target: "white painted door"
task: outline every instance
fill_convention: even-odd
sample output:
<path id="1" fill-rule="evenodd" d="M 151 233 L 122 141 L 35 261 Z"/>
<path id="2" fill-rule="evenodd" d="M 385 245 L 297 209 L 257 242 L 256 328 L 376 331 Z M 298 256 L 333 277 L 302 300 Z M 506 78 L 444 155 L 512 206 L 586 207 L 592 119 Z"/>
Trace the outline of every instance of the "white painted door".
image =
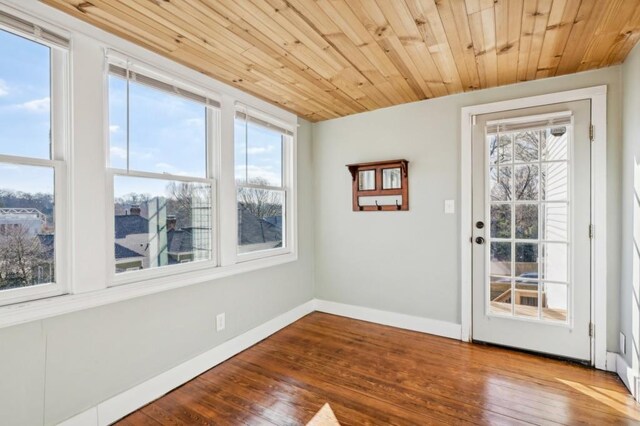
<path id="1" fill-rule="evenodd" d="M 475 340 L 581 360 L 590 361 L 592 348 L 590 333 L 591 307 L 591 195 L 590 100 L 586 100 L 475 116 L 473 132 L 473 312 L 472 336 Z"/>

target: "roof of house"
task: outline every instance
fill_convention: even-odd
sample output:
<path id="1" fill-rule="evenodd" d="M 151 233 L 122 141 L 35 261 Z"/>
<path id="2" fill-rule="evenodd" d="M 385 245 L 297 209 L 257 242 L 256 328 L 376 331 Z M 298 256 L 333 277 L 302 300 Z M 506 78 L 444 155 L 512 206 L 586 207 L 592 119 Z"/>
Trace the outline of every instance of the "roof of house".
<path id="1" fill-rule="evenodd" d="M 119 244 L 115 242 L 115 258 L 118 259 L 130 258 L 139 257 L 144 257 L 144 256 Z"/>
<path id="2" fill-rule="evenodd" d="M 238 228 L 238 239 L 241 245 L 281 241 L 282 235 L 281 226 L 278 226 L 266 220 L 262 220 L 250 212 L 243 204 L 239 204 L 238 213 L 238 222 L 240 225 Z"/>
<path id="3" fill-rule="evenodd" d="M 115 215 L 115 239 L 123 238 L 131 234 L 147 234 L 149 231 L 149 220 L 139 215 Z"/>
<path id="4" fill-rule="evenodd" d="M 193 251 L 193 241 L 192 234 L 190 231 L 183 229 L 179 230 L 171 230 L 167 232 L 167 244 L 169 253 L 187 253 Z"/>

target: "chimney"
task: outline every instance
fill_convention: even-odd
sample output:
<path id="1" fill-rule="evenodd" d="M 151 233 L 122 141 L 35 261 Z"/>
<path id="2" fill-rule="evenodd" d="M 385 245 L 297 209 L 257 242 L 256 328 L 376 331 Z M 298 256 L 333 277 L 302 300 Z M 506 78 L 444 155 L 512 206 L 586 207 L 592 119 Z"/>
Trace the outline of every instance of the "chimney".
<path id="1" fill-rule="evenodd" d="M 140 216 L 141 214 L 141 209 L 139 205 L 131 205 L 130 209 L 130 213 L 131 215 Z"/>
<path id="2" fill-rule="evenodd" d="M 167 215 L 166 220 L 166 225 L 167 231 L 175 230 L 176 228 L 176 226 L 177 220 L 175 215 Z"/>

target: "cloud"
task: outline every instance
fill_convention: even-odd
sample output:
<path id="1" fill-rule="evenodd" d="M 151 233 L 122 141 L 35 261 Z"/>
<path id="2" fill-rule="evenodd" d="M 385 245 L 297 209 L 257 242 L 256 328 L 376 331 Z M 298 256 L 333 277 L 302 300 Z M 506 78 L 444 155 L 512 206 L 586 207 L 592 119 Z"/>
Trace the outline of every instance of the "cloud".
<path id="1" fill-rule="evenodd" d="M 282 179 L 279 173 L 273 171 L 273 167 L 268 166 L 262 167 L 251 165 L 247 167 L 242 165 L 236 166 L 236 171 L 235 176 L 236 180 L 244 181 L 247 174 L 250 181 L 251 180 L 257 178 L 261 178 L 265 179 L 270 183 L 268 184 L 276 186 L 280 185 Z"/>
<path id="2" fill-rule="evenodd" d="M 155 164 L 155 167 L 159 169 L 171 170 L 175 170 L 175 167 L 172 165 L 167 163 L 161 162 L 160 162 Z"/>
<path id="3" fill-rule="evenodd" d="M 0 79 L 0 97 L 6 96 L 9 92 L 9 90 L 8 86 L 4 80 Z"/>
<path id="4" fill-rule="evenodd" d="M 120 126 L 118 125 L 110 125 L 109 128 L 110 133 L 116 133 L 120 130 Z"/>
<path id="5" fill-rule="evenodd" d="M 189 126 L 197 127 L 201 127 L 205 125 L 204 119 L 198 118 L 190 118 L 185 120 L 185 123 Z"/>
<path id="6" fill-rule="evenodd" d="M 273 151 L 273 146 L 270 145 L 266 147 L 255 147 L 249 148 L 247 149 L 247 153 L 251 155 L 255 155 L 267 153 Z"/>
<path id="7" fill-rule="evenodd" d="M 111 146 L 110 151 L 111 156 L 125 160 L 127 159 L 127 153 L 126 149 L 118 147 L 112 147 Z"/>
<path id="8" fill-rule="evenodd" d="M 30 112 L 39 113 L 49 112 L 50 108 L 50 97 L 45 97 L 45 98 L 28 101 L 21 104 L 17 105 L 18 108 L 26 110 Z"/>

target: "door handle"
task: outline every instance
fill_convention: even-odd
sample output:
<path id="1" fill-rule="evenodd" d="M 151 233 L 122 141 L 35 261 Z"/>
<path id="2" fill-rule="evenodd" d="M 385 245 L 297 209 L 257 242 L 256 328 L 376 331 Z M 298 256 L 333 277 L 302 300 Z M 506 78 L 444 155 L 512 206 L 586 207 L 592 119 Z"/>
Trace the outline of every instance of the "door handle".
<path id="1" fill-rule="evenodd" d="M 483 237 L 477 237 L 475 240 L 476 243 L 480 245 L 483 244 L 484 244 L 485 240 Z"/>

